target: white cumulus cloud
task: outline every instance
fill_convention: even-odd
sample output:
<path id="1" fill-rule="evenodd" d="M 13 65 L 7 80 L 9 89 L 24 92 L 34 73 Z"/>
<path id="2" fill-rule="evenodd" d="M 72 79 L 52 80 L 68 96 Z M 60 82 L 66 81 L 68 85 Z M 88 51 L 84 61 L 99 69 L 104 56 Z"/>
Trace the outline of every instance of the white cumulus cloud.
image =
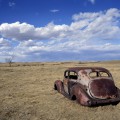
<path id="1" fill-rule="evenodd" d="M 10 2 L 8 3 L 9 7 L 12 7 L 16 5 L 16 3 L 14 2 Z"/>
<path id="2" fill-rule="evenodd" d="M 95 0 L 87 0 L 93 4 L 95 4 Z"/>
<path id="3" fill-rule="evenodd" d="M 55 13 L 60 11 L 57 9 L 53 9 L 49 11 L 53 13 Z"/>
<path id="4" fill-rule="evenodd" d="M 9 41 L 3 38 L 0 38 L 0 47 L 5 46 L 5 47 L 10 46 L 10 45 Z"/>
<path id="5" fill-rule="evenodd" d="M 1 24 L 0 27 L 0 34 L 4 37 L 16 40 L 20 40 L 21 41 L 30 39 L 37 40 L 41 40 L 53 38 L 53 37 L 58 36 L 64 32 L 64 30 L 65 32 L 68 26 L 63 24 L 64 25 L 55 25 L 52 23 L 50 23 L 44 27 L 40 27 L 36 28 L 32 25 L 25 23 L 15 22 L 17 23 L 10 23 L 12 24 L 5 23 Z"/>
<path id="6" fill-rule="evenodd" d="M 112 59 L 114 53 L 114 59 L 116 53 L 116 58 L 120 58 L 119 54 L 120 50 L 120 10 L 115 8 L 112 8 L 104 11 L 94 12 L 81 12 L 72 16 L 72 20 L 73 20 L 70 25 L 63 24 L 61 25 L 56 25 L 52 22 L 43 27 L 36 27 L 33 25 L 24 22 L 24 23 L 17 22 L 13 23 L 2 23 L 0 26 L 0 37 L 1 35 L 0 44 L 1 46 L 5 46 L 9 45 L 9 44 L 8 40 L 14 43 L 16 41 L 19 43 L 15 46 L 14 44 L 14 50 L 17 55 L 17 56 L 25 58 L 25 57 L 33 59 L 36 56 L 36 57 L 40 56 L 42 57 L 46 55 L 49 57 L 44 59 L 52 59 L 56 57 L 57 60 L 58 55 L 63 56 L 61 55 L 65 54 L 64 58 L 68 59 L 66 55 L 70 56 L 73 52 L 75 59 L 79 59 L 78 55 L 79 56 L 84 56 L 84 58 L 88 59 L 92 59 L 91 54 L 92 55 L 94 60 L 96 56 L 99 52 L 98 60 L 99 58 L 101 59 L 108 55 L 109 58 Z M 86 58 L 85 55 L 88 55 Z M 34 56 L 34 57 L 30 57 L 30 56 Z M 52 54 L 49 53 L 51 52 Z"/>

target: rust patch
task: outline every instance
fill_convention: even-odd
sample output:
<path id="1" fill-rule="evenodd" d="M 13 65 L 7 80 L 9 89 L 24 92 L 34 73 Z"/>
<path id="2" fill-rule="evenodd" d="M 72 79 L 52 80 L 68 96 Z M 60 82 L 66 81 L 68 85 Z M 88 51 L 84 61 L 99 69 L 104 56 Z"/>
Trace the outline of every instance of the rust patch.
<path id="1" fill-rule="evenodd" d="M 91 81 L 90 86 L 89 84 L 90 90 L 90 92 L 93 97 L 103 99 L 114 98 L 117 92 L 116 88 L 113 81 L 111 80 L 106 79 L 102 79 L 100 80 L 95 80 Z"/>

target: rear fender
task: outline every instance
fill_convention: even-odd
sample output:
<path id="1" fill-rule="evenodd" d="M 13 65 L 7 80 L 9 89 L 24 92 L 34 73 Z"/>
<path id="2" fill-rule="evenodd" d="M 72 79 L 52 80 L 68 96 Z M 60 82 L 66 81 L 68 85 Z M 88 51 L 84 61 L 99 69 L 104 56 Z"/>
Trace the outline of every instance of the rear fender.
<path id="1" fill-rule="evenodd" d="M 81 85 L 74 85 L 71 90 L 71 98 L 76 98 L 77 102 L 81 104 L 82 105 L 86 106 L 90 106 L 90 101 L 89 103 L 90 99 L 90 98 L 87 94 L 80 86 Z"/>

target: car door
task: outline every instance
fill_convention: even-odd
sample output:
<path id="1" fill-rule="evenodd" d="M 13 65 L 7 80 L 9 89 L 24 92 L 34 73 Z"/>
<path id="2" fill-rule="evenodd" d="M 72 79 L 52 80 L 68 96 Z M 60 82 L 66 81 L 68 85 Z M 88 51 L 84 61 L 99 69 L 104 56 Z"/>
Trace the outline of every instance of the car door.
<path id="1" fill-rule="evenodd" d="M 68 89 L 69 94 L 71 94 L 71 90 L 73 86 L 77 83 L 78 76 L 76 72 L 74 71 L 70 71 L 69 74 Z"/>
<path id="2" fill-rule="evenodd" d="M 70 95 L 70 90 L 75 83 L 76 85 L 77 79 L 77 74 L 73 71 L 65 71 L 63 83 L 64 85 L 64 89 L 66 93 Z"/>
<path id="3" fill-rule="evenodd" d="M 68 87 L 69 75 L 69 71 L 65 71 L 64 76 L 63 82 L 64 90 L 67 94 L 69 94 Z"/>

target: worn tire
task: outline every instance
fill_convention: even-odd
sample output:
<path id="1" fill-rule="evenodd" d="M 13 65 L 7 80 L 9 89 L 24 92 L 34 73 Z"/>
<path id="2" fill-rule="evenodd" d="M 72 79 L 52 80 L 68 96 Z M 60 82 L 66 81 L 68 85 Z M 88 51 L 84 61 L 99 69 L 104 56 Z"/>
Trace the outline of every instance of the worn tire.
<path id="1" fill-rule="evenodd" d="M 57 87 L 55 83 L 54 86 L 54 90 L 57 90 Z"/>

